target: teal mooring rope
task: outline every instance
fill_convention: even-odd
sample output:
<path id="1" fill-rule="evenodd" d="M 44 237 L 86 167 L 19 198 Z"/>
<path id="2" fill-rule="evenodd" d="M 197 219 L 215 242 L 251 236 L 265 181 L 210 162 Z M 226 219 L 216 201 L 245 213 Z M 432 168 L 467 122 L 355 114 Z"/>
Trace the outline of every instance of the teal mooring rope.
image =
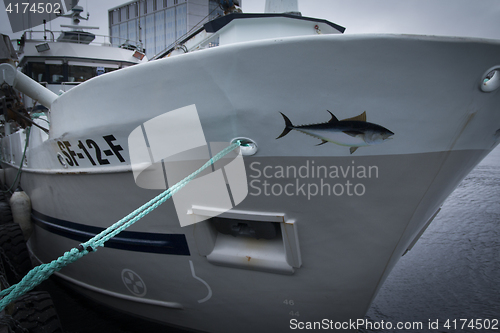
<path id="1" fill-rule="evenodd" d="M 239 140 L 233 143 L 206 162 L 202 167 L 145 204 L 86 242 L 81 244 L 78 248 L 73 248 L 57 259 L 49 263 L 40 265 L 34 268 L 18 283 L 0 292 L 0 311 L 2 311 L 8 304 L 27 292 L 48 278 L 50 275 L 91 252 L 96 251 L 97 247 L 104 246 L 104 243 L 142 218 L 162 204 L 183 187 L 192 180 L 202 171 L 233 150 L 242 144 Z"/>

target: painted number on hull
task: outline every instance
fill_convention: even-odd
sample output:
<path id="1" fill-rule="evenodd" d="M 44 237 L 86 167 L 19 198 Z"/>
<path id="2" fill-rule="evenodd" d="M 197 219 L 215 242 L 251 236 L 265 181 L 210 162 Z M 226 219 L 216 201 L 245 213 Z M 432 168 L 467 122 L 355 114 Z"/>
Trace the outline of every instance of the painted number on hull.
<path id="1" fill-rule="evenodd" d="M 58 146 L 64 156 L 66 161 L 69 166 L 79 166 L 78 160 L 88 160 L 93 166 L 110 164 L 108 157 L 115 156 L 121 163 L 126 162 L 120 152 L 124 149 L 119 145 L 112 142 L 117 140 L 113 135 L 107 135 L 102 137 L 107 142 L 107 146 L 103 151 L 100 147 L 93 139 L 79 140 L 77 144 L 72 145 L 69 141 L 57 141 Z"/>
<path id="2" fill-rule="evenodd" d="M 292 306 L 296 305 L 294 300 L 290 299 L 285 299 L 283 302 L 284 305 L 288 306 Z M 295 310 L 293 310 L 288 313 L 291 316 L 295 317 L 299 317 L 300 315 L 299 311 Z"/>

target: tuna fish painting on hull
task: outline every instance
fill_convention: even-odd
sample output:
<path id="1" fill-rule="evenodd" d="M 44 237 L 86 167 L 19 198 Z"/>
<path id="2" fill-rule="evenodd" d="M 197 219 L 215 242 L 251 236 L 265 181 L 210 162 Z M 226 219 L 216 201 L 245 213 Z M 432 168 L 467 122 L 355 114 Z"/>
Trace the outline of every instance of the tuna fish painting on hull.
<path id="1" fill-rule="evenodd" d="M 373 145 L 382 143 L 393 135 L 393 132 L 379 125 L 372 123 L 366 121 L 366 111 L 356 117 L 340 120 L 328 110 L 332 118 L 327 122 L 315 124 L 303 125 L 295 126 L 286 115 L 280 112 L 284 119 L 285 123 L 285 128 L 281 134 L 276 139 L 281 138 L 288 134 L 291 130 L 295 130 L 322 140 L 323 141 L 317 145 L 321 145 L 330 142 L 334 143 L 338 145 L 350 147 L 350 153 L 352 154 L 360 147 Z"/>

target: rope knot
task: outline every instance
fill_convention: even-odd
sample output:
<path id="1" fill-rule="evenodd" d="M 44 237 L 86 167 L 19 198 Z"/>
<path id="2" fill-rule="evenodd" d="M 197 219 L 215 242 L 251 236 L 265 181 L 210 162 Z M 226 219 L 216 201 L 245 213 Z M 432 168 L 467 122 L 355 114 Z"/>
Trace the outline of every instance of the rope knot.
<path id="1" fill-rule="evenodd" d="M 80 245 L 76 248 L 80 251 L 78 252 L 83 252 L 85 250 L 90 253 L 91 252 L 97 251 L 93 248 L 94 247 L 88 246 L 85 248 L 83 244 L 78 244 Z"/>

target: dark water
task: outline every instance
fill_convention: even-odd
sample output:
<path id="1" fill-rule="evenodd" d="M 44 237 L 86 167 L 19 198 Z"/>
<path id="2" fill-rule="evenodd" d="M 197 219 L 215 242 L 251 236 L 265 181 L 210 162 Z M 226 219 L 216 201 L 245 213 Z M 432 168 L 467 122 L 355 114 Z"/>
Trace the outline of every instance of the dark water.
<path id="1" fill-rule="evenodd" d="M 500 323 L 493 329 L 479 328 L 477 319 L 483 319 L 483 323 L 489 323 L 487 319 L 500 321 L 500 151 L 498 147 L 473 170 L 443 205 L 441 211 L 411 251 L 402 257 L 382 287 L 367 315 L 374 322 L 389 321 L 394 325 L 398 322 L 423 322 L 423 329 L 372 329 L 363 332 L 500 332 Z M 429 329 L 429 321 L 434 322 L 439 319 L 439 329 Z M 443 327 L 448 319 L 450 328 Z M 466 325 L 462 328 L 464 321 L 459 319 L 467 319 Z M 474 326 L 468 327 L 472 318 Z M 456 320 L 456 330 L 452 320 Z"/>
<path id="2" fill-rule="evenodd" d="M 360 332 L 500 332 L 500 323 L 492 330 L 478 329 L 478 323 L 494 325 L 493 319 L 500 320 L 500 149 L 497 148 L 467 177 L 444 204 L 441 211 L 411 251 L 401 259 L 381 289 L 367 315 L 368 319 L 375 325 L 373 329 L 364 329 Z M 44 284 L 44 288 L 49 290 L 53 297 L 66 333 L 104 332 L 108 333 L 163 332 L 181 333 L 186 331 L 160 326 L 109 310 L 85 299 L 59 285 L 56 281 L 49 281 Z M 413 326 L 413 329 L 396 329 L 397 322 Z M 434 323 L 438 320 L 438 329 L 429 328 L 429 321 Z M 384 329 L 375 329 L 384 321 Z M 463 322 L 459 319 L 467 319 L 466 325 L 462 328 Z M 393 329 L 387 329 L 388 322 L 393 325 Z M 474 327 L 468 327 L 472 318 Z M 443 327 L 447 320 L 450 327 Z"/>

